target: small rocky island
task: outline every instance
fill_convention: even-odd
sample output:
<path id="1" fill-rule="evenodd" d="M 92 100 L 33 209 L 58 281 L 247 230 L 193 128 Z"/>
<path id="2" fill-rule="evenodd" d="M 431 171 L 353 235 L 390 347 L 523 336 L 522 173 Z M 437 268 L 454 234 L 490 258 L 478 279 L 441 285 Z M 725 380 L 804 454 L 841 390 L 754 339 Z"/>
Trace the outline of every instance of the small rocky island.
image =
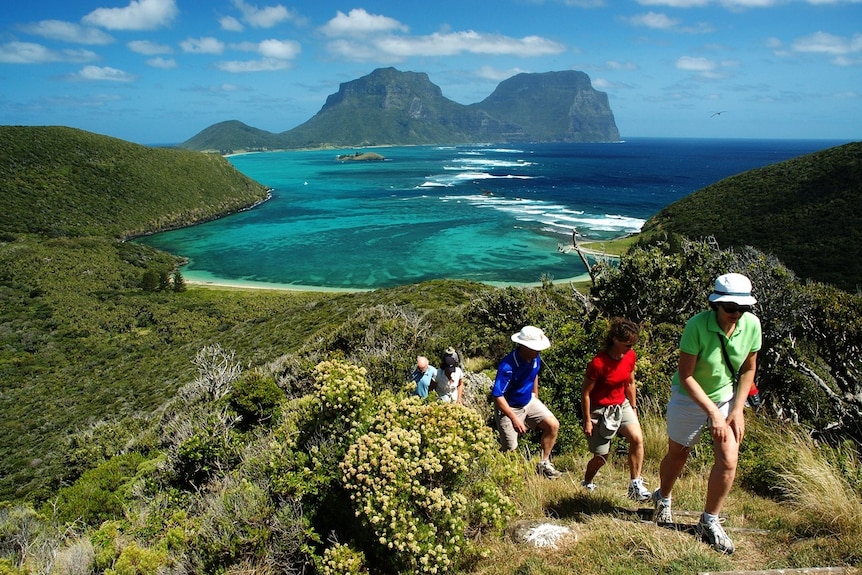
<path id="1" fill-rule="evenodd" d="M 357 152 L 353 154 L 348 154 L 338 155 L 335 160 L 342 161 L 381 161 L 385 160 L 385 157 L 377 153 L 371 152 Z"/>

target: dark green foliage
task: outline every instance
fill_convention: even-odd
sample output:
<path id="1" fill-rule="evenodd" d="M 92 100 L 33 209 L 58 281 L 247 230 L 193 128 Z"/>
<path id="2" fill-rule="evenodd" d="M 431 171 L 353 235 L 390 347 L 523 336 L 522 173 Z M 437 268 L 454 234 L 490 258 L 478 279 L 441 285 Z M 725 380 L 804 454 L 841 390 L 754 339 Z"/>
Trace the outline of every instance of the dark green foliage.
<path id="1" fill-rule="evenodd" d="M 266 188 L 237 172 L 225 158 L 185 151 L 151 148 L 71 128 L 47 127 L 0 126 L 0 231 L 8 233 L 36 233 L 51 237 L 92 235 L 122 238 L 189 224 L 229 213 L 263 200 L 266 196 Z"/>
<path id="2" fill-rule="evenodd" d="M 234 383 L 232 389 L 227 398 L 230 406 L 241 418 L 240 425 L 246 429 L 262 423 L 271 423 L 284 394 L 272 378 L 265 377 L 258 372 L 250 372 Z"/>
<path id="3" fill-rule="evenodd" d="M 187 288 L 184 277 L 180 271 L 176 269 L 172 276 L 172 288 L 174 292 L 184 292 Z"/>
<path id="4" fill-rule="evenodd" d="M 753 170 L 725 179 L 670 205 L 648 221 L 643 231 L 649 234 L 658 232 L 682 234 L 691 238 L 714 237 L 723 248 L 750 246 L 774 255 L 800 276 L 831 284 L 846 290 L 855 290 L 862 286 L 862 143 L 856 142 Z M 733 206 L 732 218 L 728 213 L 727 206 Z"/>
<path id="5" fill-rule="evenodd" d="M 60 489 L 55 499 L 44 507 L 43 512 L 63 524 L 78 523 L 90 526 L 97 526 L 106 520 L 122 518 L 129 498 L 128 487 L 129 482 L 136 474 L 138 466 L 145 458 L 137 452 L 115 457 L 84 473 L 73 485 Z"/>

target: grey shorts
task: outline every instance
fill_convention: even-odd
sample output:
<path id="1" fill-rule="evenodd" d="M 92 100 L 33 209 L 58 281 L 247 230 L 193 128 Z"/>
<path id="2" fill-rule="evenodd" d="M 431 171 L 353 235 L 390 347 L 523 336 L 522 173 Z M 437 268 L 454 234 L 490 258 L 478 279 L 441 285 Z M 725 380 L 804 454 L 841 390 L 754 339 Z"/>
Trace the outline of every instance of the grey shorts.
<path id="1" fill-rule="evenodd" d="M 667 409 L 667 431 L 669 439 L 686 447 L 691 447 L 699 441 L 702 431 L 710 423 L 707 415 L 689 396 L 673 390 Z M 733 396 L 729 400 L 715 404 L 726 419 L 729 414 L 730 408 L 733 402 Z"/>
<path id="2" fill-rule="evenodd" d="M 520 420 L 525 424 L 528 429 L 536 429 L 541 422 L 546 418 L 553 415 L 549 409 L 537 398 L 534 396 L 526 406 L 518 408 L 512 408 L 512 410 Z M 500 411 L 499 408 L 495 408 L 495 418 L 499 434 L 498 439 L 502 449 L 508 451 L 517 449 L 518 443 L 518 434 L 515 430 L 511 419 Z"/>
<path id="3" fill-rule="evenodd" d="M 593 424 L 593 433 L 588 439 L 589 449 L 591 453 L 602 456 L 608 455 L 612 440 L 618 434 L 615 433 L 609 437 L 604 437 L 600 431 L 600 420 L 603 414 L 604 408 L 599 408 L 591 411 L 591 420 Z M 619 427 L 620 430 L 632 424 L 639 424 L 638 418 L 627 398 L 621 406 L 621 414 L 622 418 Z"/>

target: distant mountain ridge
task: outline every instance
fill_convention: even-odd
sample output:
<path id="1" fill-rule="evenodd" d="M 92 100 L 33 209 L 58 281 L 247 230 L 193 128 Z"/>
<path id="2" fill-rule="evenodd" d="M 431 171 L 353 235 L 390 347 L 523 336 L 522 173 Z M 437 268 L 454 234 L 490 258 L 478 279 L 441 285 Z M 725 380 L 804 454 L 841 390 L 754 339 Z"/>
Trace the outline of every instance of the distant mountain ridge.
<path id="1" fill-rule="evenodd" d="M 488 98 L 476 104 L 462 105 L 443 96 L 440 88 L 431 82 L 425 73 L 403 72 L 393 68 L 382 68 L 358 79 L 341 84 L 337 93 L 330 95 L 319 112 L 306 122 L 290 130 L 277 134 L 254 128 L 235 120 L 218 123 L 205 129 L 179 146 L 185 149 L 222 152 L 357 146 L 447 144 L 486 142 L 548 141 L 563 142 L 617 142 L 620 138 L 606 94 L 595 90 L 585 72 L 571 71 L 519 74 L 501 82 Z"/>

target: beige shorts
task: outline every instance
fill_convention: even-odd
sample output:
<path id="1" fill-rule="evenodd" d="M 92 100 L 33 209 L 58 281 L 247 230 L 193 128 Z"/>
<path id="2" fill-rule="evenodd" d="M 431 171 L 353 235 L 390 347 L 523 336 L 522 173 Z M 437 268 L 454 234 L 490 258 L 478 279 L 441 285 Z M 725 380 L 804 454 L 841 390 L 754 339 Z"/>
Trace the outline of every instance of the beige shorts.
<path id="1" fill-rule="evenodd" d="M 591 411 L 591 420 L 593 424 L 593 430 L 592 434 L 588 439 L 589 448 L 590 452 L 596 455 L 604 456 L 609 453 L 612 440 L 617 434 L 619 430 L 633 424 L 640 424 L 637 416 L 628 399 L 626 399 L 621 407 L 621 419 L 617 433 L 607 437 L 600 433 L 600 424 L 604 407 Z"/>
<path id="2" fill-rule="evenodd" d="M 551 411 L 537 398 L 533 397 L 527 405 L 519 408 L 511 408 L 521 422 L 525 424 L 528 429 L 536 429 L 541 422 L 546 418 L 552 415 Z M 518 434 L 515 430 L 511 419 L 500 411 L 499 408 L 495 408 L 495 418 L 499 434 L 498 440 L 503 450 L 508 451 L 517 449 L 518 443 Z"/>

